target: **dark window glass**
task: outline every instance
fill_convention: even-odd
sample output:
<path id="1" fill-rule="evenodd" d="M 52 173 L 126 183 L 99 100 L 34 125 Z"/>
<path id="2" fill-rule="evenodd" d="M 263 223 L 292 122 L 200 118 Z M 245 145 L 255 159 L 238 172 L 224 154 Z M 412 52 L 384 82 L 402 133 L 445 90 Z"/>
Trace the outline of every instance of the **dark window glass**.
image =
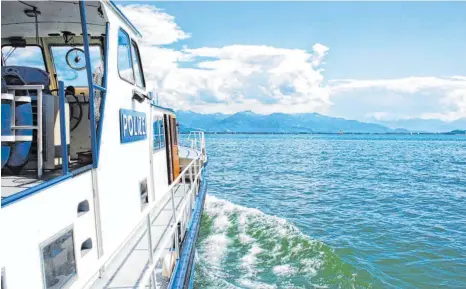
<path id="1" fill-rule="evenodd" d="M 147 182 L 147 178 L 140 182 L 140 194 L 141 206 L 141 210 L 145 208 L 145 207 L 148 203 L 149 202 L 148 197 L 148 191 Z"/>
<path id="2" fill-rule="evenodd" d="M 154 150 L 156 150 L 160 149 L 160 131 L 159 120 L 157 117 L 153 123 L 153 134 Z"/>
<path id="3" fill-rule="evenodd" d="M 43 265 L 43 270 L 45 286 L 46 289 L 51 288 L 61 288 L 71 280 L 76 274 L 76 264 L 74 252 L 73 230 L 70 229 L 56 238 L 50 243 L 42 248 L 41 250 Z"/>
<path id="4" fill-rule="evenodd" d="M 146 87 L 145 86 L 144 78 L 141 61 L 140 59 L 139 50 L 136 43 L 132 42 L 131 50 L 133 66 L 134 73 L 136 81 L 136 85 L 142 88 Z"/>
<path id="5" fill-rule="evenodd" d="M 163 119 L 161 119 L 159 120 L 160 132 L 160 147 L 163 148 L 165 147 L 165 135 L 164 124 Z"/>
<path id="6" fill-rule="evenodd" d="M 40 47 L 38 46 L 14 47 L 10 46 L 3 46 L 1 50 L 2 54 L 2 65 L 7 66 L 20 66 L 33 67 L 41 69 L 45 71 L 45 63 L 42 51 Z"/>

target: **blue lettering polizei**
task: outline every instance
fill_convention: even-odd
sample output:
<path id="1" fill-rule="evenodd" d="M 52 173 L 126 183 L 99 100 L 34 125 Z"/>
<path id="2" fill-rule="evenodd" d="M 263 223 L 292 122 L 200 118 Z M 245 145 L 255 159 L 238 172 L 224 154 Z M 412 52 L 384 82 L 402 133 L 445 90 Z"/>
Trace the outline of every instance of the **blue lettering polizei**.
<path id="1" fill-rule="evenodd" d="M 131 110 L 124 109 L 120 109 L 120 135 L 121 143 L 131 142 L 146 139 L 147 134 L 146 129 L 146 114 L 142 112 L 139 112 Z"/>

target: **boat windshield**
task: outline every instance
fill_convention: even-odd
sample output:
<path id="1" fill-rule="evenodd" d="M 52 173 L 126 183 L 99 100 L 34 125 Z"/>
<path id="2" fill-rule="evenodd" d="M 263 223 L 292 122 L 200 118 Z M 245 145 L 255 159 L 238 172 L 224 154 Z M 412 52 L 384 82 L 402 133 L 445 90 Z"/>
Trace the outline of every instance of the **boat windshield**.
<path id="1" fill-rule="evenodd" d="M 88 87 L 87 73 L 85 67 L 85 60 L 82 46 L 52 46 L 51 49 L 52 56 L 56 71 L 58 80 L 63 81 L 65 86 L 84 87 Z M 92 74 L 102 74 L 102 65 L 103 61 L 100 46 L 90 46 L 90 51 Z M 81 65 L 82 69 L 78 66 Z"/>
<path id="2" fill-rule="evenodd" d="M 33 67 L 41 69 L 45 71 L 45 63 L 43 53 L 41 47 L 37 46 L 15 47 L 6 45 L 1 48 L 2 56 L 2 66 L 20 66 Z"/>

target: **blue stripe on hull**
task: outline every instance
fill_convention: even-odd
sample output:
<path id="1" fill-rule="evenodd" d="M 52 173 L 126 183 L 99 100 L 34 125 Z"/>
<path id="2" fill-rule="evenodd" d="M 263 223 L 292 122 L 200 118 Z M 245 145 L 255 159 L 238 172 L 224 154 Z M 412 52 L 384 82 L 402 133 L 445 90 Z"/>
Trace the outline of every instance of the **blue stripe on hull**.
<path id="1" fill-rule="evenodd" d="M 203 178 L 201 184 L 197 202 L 196 203 L 183 246 L 180 259 L 177 263 L 173 277 L 170 282 L 169 287 L 170 289 L 192 288 L 194 279 L 194 266 L 195 246 L 198 236 L 201 220 L 207 189 L 206 177 L 207 177 L 206 171 L 204 168 Z"/>

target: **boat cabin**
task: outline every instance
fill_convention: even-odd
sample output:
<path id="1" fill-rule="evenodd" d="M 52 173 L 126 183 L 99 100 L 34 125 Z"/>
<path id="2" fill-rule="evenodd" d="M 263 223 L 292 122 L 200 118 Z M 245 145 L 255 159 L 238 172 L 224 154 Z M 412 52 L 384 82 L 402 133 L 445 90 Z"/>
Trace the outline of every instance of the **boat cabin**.
<path id="1" fill-rule="evenodd" d="M 102 277 L 104 269 L 138 227 L 142 217 L 151 216 L 157 203 L 167 196 L 166 191 L 171 190 L 173 204 L 176 194 L 175 189 L 181 182 L 180 172 L 184 169 L 183 182 L 188 170 L 194 167 L 193 160 L 180 167 L 177 123 L 174 111 L 156 105 L 148 91 L 139 45 L 142 35 L 113 2 L 107 1 L 1 1 L 1 165 L 2 247 L 2 288 L 89 288 L 95 280 Z M 186 228 L 191 216 L 184 211 L 181 219 L 174 219 L 177 208 L 173 206 L 173 216 L 164 221 L 168 227 L 176 220 L 181 228 Z M 200 162 L 197 179 L 192 177 L 182 194 L 200 192 L 195 187 L 200 178 Z M 160 237 L 175 238 L 174 231 L 168 236 L 161 230 Z M 194 208 L 194 197 L 189 204 Z M 147 262 L 140 261 L 143 269 Z"/>

